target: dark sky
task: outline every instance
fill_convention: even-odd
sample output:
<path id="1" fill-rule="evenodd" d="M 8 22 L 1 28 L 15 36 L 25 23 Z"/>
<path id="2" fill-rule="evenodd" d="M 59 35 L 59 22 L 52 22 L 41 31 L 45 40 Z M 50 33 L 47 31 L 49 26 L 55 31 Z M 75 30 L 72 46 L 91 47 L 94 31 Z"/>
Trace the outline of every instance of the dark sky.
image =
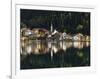
<path id="1" fill-rule="evenodd" d="M 68 12 L 60 11 L 55 11 L 39 10 L 32 10 L 26 9 L 22 9 L 20 10 L 21 18 L 21 23 L 25 24 L 27 27 L 32 29 L 33 28 L 44 28 L 48 30 L 50 30 L 50 26 L 52 22 L 53 26 L 53 28 L 56 29 L 61 32 L 66 31 L 68 33 L 78 33 L 78 32 L 89 35 L 90 33 L 90 13 L 88 12 L 74 12 L 66 11 Z M 21 24 L 21 28 L 23 27 Z"/>

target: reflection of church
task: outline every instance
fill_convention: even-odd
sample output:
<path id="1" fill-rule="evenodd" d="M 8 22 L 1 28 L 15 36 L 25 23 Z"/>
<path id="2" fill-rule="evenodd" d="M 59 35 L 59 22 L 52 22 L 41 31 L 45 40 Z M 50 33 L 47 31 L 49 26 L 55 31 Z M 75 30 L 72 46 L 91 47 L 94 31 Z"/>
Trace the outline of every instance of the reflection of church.
<path id="1" fill-rule="evenodd" d="M 82 49 L 82 48 L 90 46 L 90 43 L 88 42 L 73 42 L 61 41 L 54 43 L 56 42 L 52 42 L 48 41 L 50 42 L 46 41 L 40 40 L 33 41 L 29 40 L 30 41 L 25 41 L 27 42 L 23 41 L 21 43 L 21 50 L 22 50 L 21 52 L 22 56 L 24 54 L 28 55 L 26 54 L 32 54 L 30 53 L 35 54 L 41 54 L 52 53 L 50 52 L 56 53 L 60 51 L 61 50 L 66 51 L 68 49 L 73 47 L 77 49 Z"/>

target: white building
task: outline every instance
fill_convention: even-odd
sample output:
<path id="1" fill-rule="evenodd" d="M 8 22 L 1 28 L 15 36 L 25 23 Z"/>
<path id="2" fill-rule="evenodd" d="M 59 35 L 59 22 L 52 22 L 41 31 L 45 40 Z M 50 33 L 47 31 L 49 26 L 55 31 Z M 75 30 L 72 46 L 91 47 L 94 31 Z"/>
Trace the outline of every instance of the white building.
<path id="1" fill-rule="evenodd" d="M 73 41 L 82 41 L 83 35 L 84 34 L 79 33 L 73 36 Z"/>

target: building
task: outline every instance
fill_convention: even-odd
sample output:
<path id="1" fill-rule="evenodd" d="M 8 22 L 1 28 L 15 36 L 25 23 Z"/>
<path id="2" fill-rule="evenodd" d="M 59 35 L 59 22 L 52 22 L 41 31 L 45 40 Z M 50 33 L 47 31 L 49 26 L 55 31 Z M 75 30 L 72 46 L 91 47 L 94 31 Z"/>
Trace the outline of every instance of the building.
<path id="1" fill-rule="evenodd" d="M 77 35 L 76 33 L 73 37 L 73 41 L 82 41 L 83 37 L 83 34 L 79 33 Z"/>
<path id="2" fill-rule="evenodd" d="M 45 39 L 49 33 L 49 31 L 45 29 L 41 28 L 35 28 L 33 29 L 32 30 L 33 34 L 33 38 L 39 39 L 44 38 Z"/>

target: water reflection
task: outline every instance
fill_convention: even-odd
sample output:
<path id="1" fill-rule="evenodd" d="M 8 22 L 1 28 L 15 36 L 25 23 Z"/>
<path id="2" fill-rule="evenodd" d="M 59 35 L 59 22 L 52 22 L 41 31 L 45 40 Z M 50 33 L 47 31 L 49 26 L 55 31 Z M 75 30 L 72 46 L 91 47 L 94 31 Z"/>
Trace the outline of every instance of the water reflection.
<path id="1" fill-rule="evenodd" d="M 38 40 L 29 40 L 25 41 L 21 41 L 21 69 L 28 69 L 43 68 L 47 68 L 62 67 L 69 67 L 84 66 L 89 66 L 90 64 L 90 42 L 73 42 L 63 41 L 59 41 L 53 42 L 55 41 Z"/>

